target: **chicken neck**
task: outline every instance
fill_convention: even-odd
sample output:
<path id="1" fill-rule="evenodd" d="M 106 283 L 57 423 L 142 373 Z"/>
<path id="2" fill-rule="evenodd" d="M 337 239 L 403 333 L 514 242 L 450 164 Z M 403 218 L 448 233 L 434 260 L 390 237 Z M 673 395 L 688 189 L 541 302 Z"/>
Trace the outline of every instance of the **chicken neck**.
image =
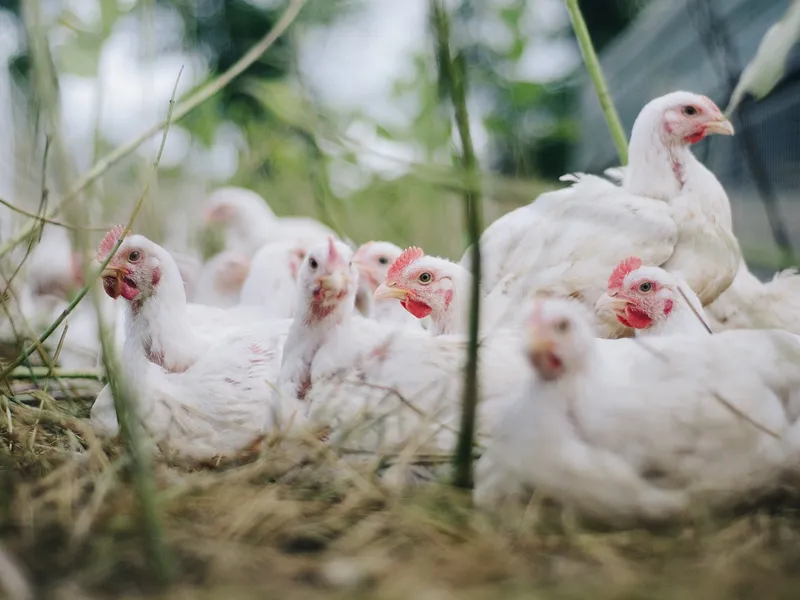
<path id="1" fill-rule="evenodd" d="M 138 302 L 136 300 L 126 303 L 126 348 L 139 353 L 149 361 L 162 367 L 169 372 L 183 372 L 196 360 L 198 344 L 186 312 L 186 298 L 183 282 L 177 265 L 167 252 L 163 251 L 160 256 L 161 277 L 155 291 L 150 297 Z"/>

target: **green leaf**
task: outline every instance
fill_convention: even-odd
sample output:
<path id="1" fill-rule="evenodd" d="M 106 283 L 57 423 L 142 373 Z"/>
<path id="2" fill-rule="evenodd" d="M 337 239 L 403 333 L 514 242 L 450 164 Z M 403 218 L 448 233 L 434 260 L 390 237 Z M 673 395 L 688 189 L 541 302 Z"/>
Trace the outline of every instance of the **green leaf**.
<path id="1" fill-rule="evenodd" d="M 530 107 L 540 101 L 543 91 L 543 85 L 530 82 L 518 81 L 512 83 L 508 89 L 509 97 L 511 103 L 514 108 L 522 109 Z"/>
<path id="2" fill-rule="evenodd" d="M 517 27 L 519 22 L 522 17 L 525 10 L 525 5 L 523 3 L 509 7 L 504 7 L 499 10 L 499 14 L 502 20 L 512 29 Z"/>
<path id="3" fill-rule="evenodd" d="M 390 140 L 394 140 L 396 136 L 392 134 L 389 130 L 382 126 L 376 124 L 376 132 L 379 137 Z"/>
<path id="4" fill-rule="evenodd" d="M 794 0 L 781 20 L 771 26 L 762 39 L 754 57 L 745 68 L 734 90 L 729 104 L 725 112 L 729 115 L 733 112 L 747 93 L 759 100 L 767 96 L 782 78 L 786 71 L 788 55 L 800 36 L 800 0 Z"/>
<path id="5" fill-rule="evenodd" d="M 518 61 L 522 56 L 525 50 L 525 40 L 519 37 L 515 37 L 508 51 L 504 53 L 504 57 L 508 60 L 514 61 Z"/>
<path id="6" fill-rule="evenodd" d="M 272 113 L 277 119 L 293 127 L 313 134 L 314 116 L 316 112 L 309 102 L 299 93 L 294 88 L 289 82 L 277 80 L 265 80 L 249 79 L 243 83 L 243 89 L 259 101 L 265 109 Z"/>
<path id="7" fill-rule="evenodd" d="M 222 119 L 221 97 L 218 94 L 202 104 L 196 109 L 190 112 L 182 121 L 182 126 L 188 130 L 192 134 L 194 138 L 208 148 L 212 145 L 218 126 Z"/>

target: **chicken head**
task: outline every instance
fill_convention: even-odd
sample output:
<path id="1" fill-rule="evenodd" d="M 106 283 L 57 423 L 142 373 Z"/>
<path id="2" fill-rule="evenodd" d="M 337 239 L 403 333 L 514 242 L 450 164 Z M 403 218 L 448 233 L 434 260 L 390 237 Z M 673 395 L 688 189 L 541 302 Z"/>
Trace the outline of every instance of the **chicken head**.
<path id="1" fill-rule="evenodd" d="M 586 310 L 578 301 L 553 297 L 541 297 L 536 299 L 531 310 L 525 335 L 526 351 L 530 362 L 540 378 L 545 381 L 555 381 L 570 373 L 580 370 L 586 362 L 591 349 L 594 336 L 588 315 L 584 314 Z"/>
<path id="2" fill-rule="evenodd" d="M 389 242 L 377 241 L 369 241 L 359 247 L 353 258 L 354 263 L 359 271 L 359 287 L 367 290 L 372 294 L 386 278 L 391 267 L 403 252 L 401 248 Z"/>
<path id="3" fill-rule="evenodd" d="M 676 277 L 658 267 L 642 266 L 642 261 L 637 257 L 629 257 L 621 262 L 613 271 L 608 282 L 608 289 L 598 300 L 595 307 L 598 312 L 612 310 L 622 325 L 638 329 L 644 329 L 669 317 L 673 310 L 678 293 L 679 283 Z"/>
<path id="4" fill-rule="evenodd" d="M 318 320 L 327 316 L 338 307 L 348 303 L 352 311 L 359 276 L 358 271 L 353 263 L 353 252 L 346 244 L 336 241 L 330 236 L 327 243 L 315 246 L 309 250 L 298 275 L 298 286 L 304 302 L 308 304 L 310 320 Z"/>
<path id="5" fill-rule="evenodd" d="M 697 143 L 710 134 L 733 135 L 735 130 L 732 125 L 715 103 L 705 96 L 688 92 L 673 92 L 653 101 L 661 104 L 662 134 L 667 145 L 684 145 Z"/>
<path id="6" fill-rule="evenodd" d="M 160 260 L 157 255 L 157 246 L 141 235 L 133 235 L 126 238 L 101 274 L 104 288 L 107 295 L 115 299 L 121 296 L 127 300 L 140 302 L 153 295 L 161 278 Z M 105 260 L 124 231 L 124 227 L 116 226 L 106 234 L 99 247 L 96 261 L 101 262 Z"/>
<path id="7" fill-rule="evenodd" d="M 396 259 L 387 273 L 386 280 L 375 291 L 374 296 L 376 300 L 391 298 L 399 299 L 402 306 L 410 313 L 420 319 L 431 315 L 434 319 L 441 316 L 447 311 L 454 299 L 456 292 L 455 270 L 459 269 L 458 265 L 451 265 L 442 259 L 426 256 L 419 247 L 409 247 Z"/>

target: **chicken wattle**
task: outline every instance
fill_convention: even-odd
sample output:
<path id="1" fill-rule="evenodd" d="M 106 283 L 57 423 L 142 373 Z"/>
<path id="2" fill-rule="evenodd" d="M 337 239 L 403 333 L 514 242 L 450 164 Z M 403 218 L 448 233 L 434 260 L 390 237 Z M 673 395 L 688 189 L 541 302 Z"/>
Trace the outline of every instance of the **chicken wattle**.
<path id="1" fill-rule="evenodd" d="M 710 330 L 707 317 L 697 295 L 679 275 L 670 273 L 659 267 L 643 266 L 639 257 L 631 257 L 621 262 L 612 272 L 609 278 L 607 292 L 600 297 L 595 308 L 598 312 L 611 311 L 624 326 L 633 328 L 636 332 L 635 336 L 665 335 L 683 333 L 709 334 Z"/>

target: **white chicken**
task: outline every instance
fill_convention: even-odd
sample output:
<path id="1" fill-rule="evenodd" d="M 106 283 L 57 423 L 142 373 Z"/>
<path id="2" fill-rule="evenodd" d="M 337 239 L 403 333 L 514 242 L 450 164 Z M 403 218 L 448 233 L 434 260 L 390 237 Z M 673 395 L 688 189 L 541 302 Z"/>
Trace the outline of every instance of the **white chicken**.
<path id="1" fill-rule="evenodd" d="M 595 306 L 596 311 L 612 311 L 614 315 L 624 326 L 634 328 L 636 336 L 649 335 L 666 335 L 676 333 L 687 333 L 706 334 L 710 333 L 705 313 L 699 299 L 694 292 L 679 275 L 670 273 L 658 267 L 644 266 L 638 257 L 629 257 L 621 262 L 614 270 L 609 278 L 607 292 L 602 295 Z"/>
<path id="2" fill-rule="evenodd" d="M 294 315 L 296 294 L 296 280 L 298 271 L 309 247 L 326 241 L 327 236 L 314 235 L 298 237 L 265 244 L 254 255 L 250 272 L 242 288 L 240 303 L 245 306 L 255 306 L 262 307 L 265 313 L 274 318 L 290 318 Z"/>
<path id="3" fill-rule="evenodd" d="M 213 343 L 198 334 L 187 315 L 184 289 L 178 268 L 169 253 L 143 236 L 133 235 L 125 240 L 102 274 L 104 288 L 111 298 L 124 298 L 126 310 L 126 331 L 122 362 L 125 375 L 138 402 L 140 418 L 148 431 L 159 444 L 187 460 L 203 460 L 240 451 L 265 433 L 289 423 L 295 410 L 289 403 L 270 405 L 270 398 L 279 370 L 282 347 L 288 331 L 289 321 L 252 322 L 246 327 L 216 326 Z M 103 433 L 114 433 L 116 419 L 111 417 L 111 394 L 105 389 L 92 408 L 92 419 Z M 100 246 L 98 261 L 108 255 L 122 232 L 116 228 L 107 234 Z"/>
<path id="4" fill-rule="evenodd" d="M 221 187 L 212 192 L 206 200 L 204 218 L 207 223 L 221 223 L 225 230 L 225 249 L 237 251 L 251 258 L 265 243 L 301 237 L 335 235 L 333 231 L 315 219 L 308 217 L 277 217 L 263 197 L 251 190 L 238 187 Z"/>
<path id="5" fill-rule="evenodd" d="M 800 335 L 800 276 L 795 269 L 786 269 L 775 274 L 769 282 L 764 283 L 751 273 L 743 258 L 739 264 L 734 280 L 728 288 L 715 300 L 705 307 L 707 322 L 713 331 L 722 331 L 728 329 L 783 329 Z M 619 182 L 624 181 L 626 169 L 621 167 L 605 170 L 607 176 Z"/>
<path id="6" fill-rule="evenodd" d="M 224 250 L 211 258 L 205 263 L 197 281 L 194 302 L 198 304 L 223 308 L 228 308 L 239 304 L 243 286 L 249 274 L 251 266 L 250 258 L 238 252 L 229 250 Z"/>
<path id="7" fill-rule="evenodd" d="M 745 262 L 741 261 L 735 278 L 730 287 L 706 308 L 712 329 L 716 331 L 750 328 L 757 329 L 778 328 L 800 335 L 800 276 L 795 269 L 786 269 L 776 274 L 771 281 L 763 283 L 749 271 Z"/>
<path id="8" fill-rule="evenodd" d="M 356 298 L 356 306 L 362 314 L 379 322 L 418 329 L 422 327 L 420 318 L 414 315 L 389 296 L 383 297 L 375 295 L 377 289 L 382 286 L 393 266 L 405 252 L 401 248 L 389 242 L 381 241 L 369 241 L 360 246 L 353 257 L 353 261 L 359 272 L 359 283 Z"/>
<path id="9" fill-rule="evenodd" d="M 460 408 L 466 342 L 463 336 L 430 336 L 427 332 L 389 326 L 363 317 L 353 309 L 359 277 L 349 247 L 330 238 L 328 244 L 309 251 L 298 277 L 298 310 L 285 346 L 277 393 L 306 402 L 311 426 L 330 426 L 332 440 L 368 451 L 395 450 L 410 442 L 423 446 L 430 444 L 442 451 L 453 447 Z M 482 434 L 490 433 L 524 371 L 524 362 L 505 336 L 497 334 L 482 339 L 480 361 L 481 401 L 479 407 L 479 424 Z"/>
<path id="10" fill-rule="evenodd" d="M 398 305 L 417 318 L 430 320 L 430 326 L 426 328 L 434 335 L 467 333 L 470 310 L 472 275 L 460 265 L 444 258 L 428 256 L 418 247 L 409 247 L 399 256 L 387 273 L 384 282 L 374 292 L 375 301 L 385 302 L 399 299 Z M 492 331 L 498 328 L 510 328 L 512 323 L 504 322 L 503 317 L 508 313 L 507 299 L 502 288 L 498 287 L 482 300 L 480 306 L 481 315 L 480 322 L 481 331 Z"/>
<path id="11" fill-rule="evenodd" d="M 563 297 L 572 296 L 592 307 L 605 289 L 606 274 L 626 256 L 637 255 L 647 264 L 661 266 L 668 271 L 679 274 L 697 294 L 704 306 L 715 300 L 733 281 L 740 259 L 739 245 L 733 234 L 729 200 L 715 176 L 694 157 L 689 147 L 711 133 L 733 135 L 733 128 L 715 104 L 706 97 L 686 92 L 675 92 L 648 102 L 637 117 L 631 135 L 629 161 L 621 187 L 601 178 L 588 175 L 562 177 L 575 182 L 571 187 L 541 195 L 534 203 L 506 214 L 488 227 L 481 237 L 483 264 L 482 284 L 486 293 L 501 285 L 512 309 L 525 304 L 525 300 L 542 292 Z M 615 321 L 604 324 L 599 333 L 606 338 L 632 334 Z M 469 269 L 469 248 L 460 263 Z"/>
<path id="12" fill-rule="evenodd" d="M 37 245 L 32 249 L 25 263 L 25 273 L 27 282 L 33 295 L 51 295 L 65 300 L 70 294 L 84 284 L 80 255 L 73 250 L 69 235 L 65 228 L 50 224 L 46 224 L 43 228 L 41 238 Z"/>
<path id="13" fill-rule="evenodd" d="M 706 336 L 688 335 L 655 336 L 642 340 L 607 340 L 595 338 L 583 306 L 571 300 L 552 298 L 535 302 L 527 327 L 527 355 L 532 367 L 528 383 L 521 387 L 490 446 L 476 467 L 475 504 L 491 509 L 505 501 L 519 499 L 526 485 L 592 516 L 620 523 L 639 518 L 660 519 L 685 516 L 700 507 L 723 508 L 768 493 L 779 485 L 782 474 L 797 468 L 798 451 L 797 418 L 800 411 L 800 374 L 796 367 L 800 354 L 800 338 L 783 331 L 735 331 Z"/>

